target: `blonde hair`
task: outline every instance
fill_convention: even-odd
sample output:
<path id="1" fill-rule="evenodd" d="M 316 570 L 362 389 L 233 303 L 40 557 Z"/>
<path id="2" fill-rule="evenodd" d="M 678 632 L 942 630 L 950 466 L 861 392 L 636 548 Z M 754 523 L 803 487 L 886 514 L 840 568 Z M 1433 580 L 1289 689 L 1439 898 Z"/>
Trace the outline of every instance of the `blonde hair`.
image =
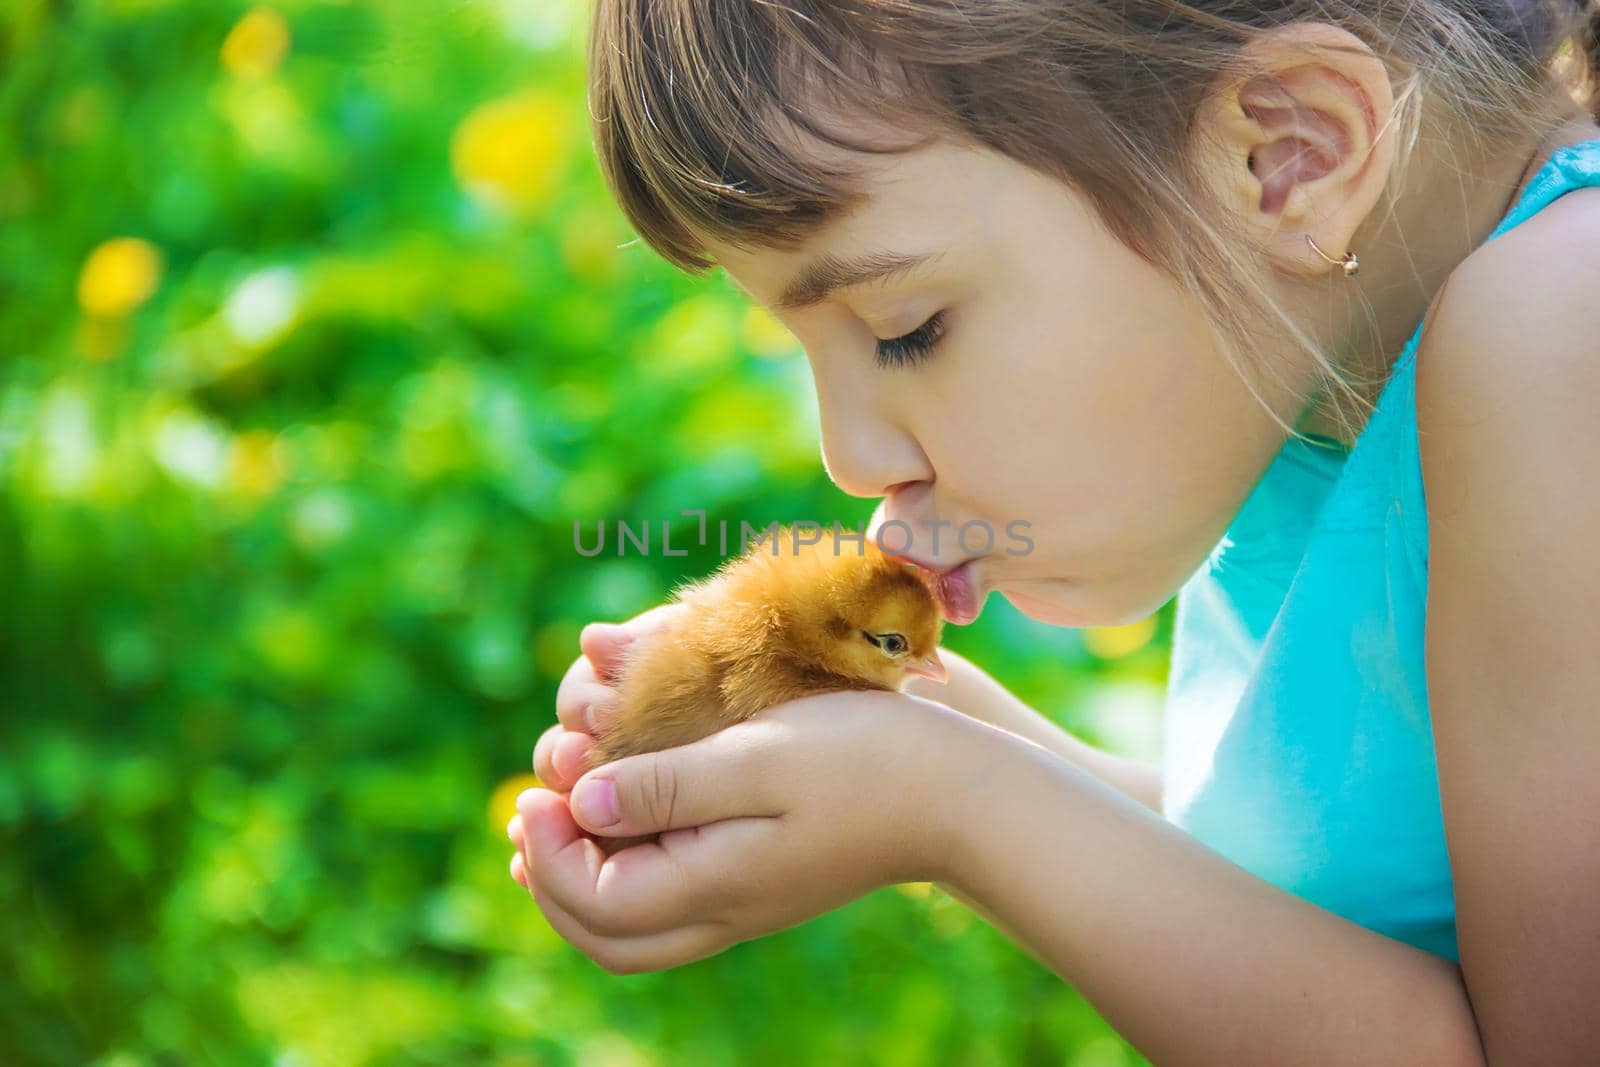
<path id="1" fill-rule="evenodd" d="M 1062 180 L 1087 197 L 1109 230 L 1138 255 L 1187 286 L 1201 303 L 1227 356 L 1253 391 L 1259 375 L 1283 373 L 1272 361 L 1285 336 L 1297 340 L 1320 368 L 1319 395 L 1348 428 L 1346 400 L 1370 412 L 1372 403 L 1342 368 L 1302 331 L 1261 283 L 1265 264 L 1205 194 L 1191 154 L 1197 108 L 1220 74 L 1253 75 L 1239 47 L 1264 30 L 1293 21 L 1319 21 L 1344 27 L 1384 58 L 1395 86 L 1396 163 L 1388 187 L 1397 187 L 1423 131 L 1489 160 L 1559 118 L 1557 57 L 1576 69 L 1591 109 L 1600 112 L 1600 7 L 1586 0 L 1289 0 L 1261 3 L 1237 0 L 791 0 L 595 0 L 589 45 L 590 109 L 598 161 L 614 197 L 641 239 L 671 263 L 694 275 L 712 267 L 703 238 L 737 247 L 792 248 L 861 202 L 856 171 L 806 156 L 783 131 L 786 122 L 835 147 L 862 153 L 903 151 L 942 136 L 974 142 Z M 827 102 L 925 136 L 911 145 L 887 146 L 853 140 L 816 122 L 805 106 L 819 94 Z"/>

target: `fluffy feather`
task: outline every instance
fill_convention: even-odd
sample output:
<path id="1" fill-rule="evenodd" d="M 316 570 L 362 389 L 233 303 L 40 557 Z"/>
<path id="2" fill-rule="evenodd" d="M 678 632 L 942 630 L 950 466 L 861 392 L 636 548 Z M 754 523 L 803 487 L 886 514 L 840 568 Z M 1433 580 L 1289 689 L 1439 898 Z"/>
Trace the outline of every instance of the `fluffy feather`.
<path id="1" fill-rule="evenodd" d="M 937 600 L 915 567 L 887 556 L 868 538 L 837 537 L 826 528 L 813 545 L 787 527 L 755 544 L 706 579 L 679 587 L 673 599 L 689 608 L 626 647 L 618 675 L 619 707 L 588 757 L 589 768 L 629 755 L 687 744 L 777 704 L 816 693 L 850 689 L 900 690 L 913 673 L 943 680 L 945 670 L 937 655 L 943 622 Z M 652 838 L 603 839 L 608 853 Z"/>

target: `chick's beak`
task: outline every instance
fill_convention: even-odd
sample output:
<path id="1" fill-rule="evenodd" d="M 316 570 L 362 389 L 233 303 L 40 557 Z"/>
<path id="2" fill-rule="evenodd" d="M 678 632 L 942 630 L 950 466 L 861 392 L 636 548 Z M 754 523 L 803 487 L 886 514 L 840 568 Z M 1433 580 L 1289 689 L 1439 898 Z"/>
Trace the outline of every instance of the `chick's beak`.
<path id="1" fill-rule="evenodd" d="M 906 665 L 906 670 L 908 674 L 924 677 L 940 683 L 946 683 L 948 679 L 948 670 L 935 650 L 926 657 L 910 661 Z"/>

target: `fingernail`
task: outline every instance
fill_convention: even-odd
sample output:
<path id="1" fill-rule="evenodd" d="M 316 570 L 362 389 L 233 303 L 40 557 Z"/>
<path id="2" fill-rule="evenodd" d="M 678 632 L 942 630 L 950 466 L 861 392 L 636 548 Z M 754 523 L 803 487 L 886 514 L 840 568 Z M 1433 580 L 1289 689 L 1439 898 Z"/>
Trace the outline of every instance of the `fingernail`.
<path id="1" fill-rule="evenodd" d="M 574 793 L 574 802 L 584 824 L 591 827 L 608 827 L 618 823 L 619 817 L 615 783 L 609 779 L 592 779 L 583 783 Z"/>
<path id="2" fill-rule="evenodd" d="M 517 836 L 515 832 L 514 827 L 520 816 L 512 816 L 506 827 L 506 835 L 512 842 L 517 843 Z"/>

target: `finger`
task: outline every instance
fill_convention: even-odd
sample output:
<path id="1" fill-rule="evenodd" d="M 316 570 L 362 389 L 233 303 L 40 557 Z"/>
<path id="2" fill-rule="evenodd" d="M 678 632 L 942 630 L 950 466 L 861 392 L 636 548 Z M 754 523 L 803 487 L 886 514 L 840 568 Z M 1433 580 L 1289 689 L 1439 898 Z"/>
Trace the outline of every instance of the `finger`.
<path id="1" fill-rule="evenodd" d="M 558 691 L 556 706 L 558 721 L 569 730 L 594 735 L 610 723 L 610 718 L 620 702 L 620 692 L 614 688 L 597 682 L 574 681 Z"/>
<path id="2" fill-rule="evenodd" d="M 590 622 L 580 631 L 579 643 L 583 656 L 588 659 L 597 677 L 602 680 L 613 679 L 620 662 L 623 648 L 634 641 L 639 634 L 629 625 L 601 622 Z"/>
<path id="3" fill-rule="evenodd" d="M 580 655 L 569 666 L 558 686 L 556 697 L 556 708 L 558 719 L 564 723 L 568 720 L 569 713 L 576 710 L 582 702 L 578 694 L 578 687 L 601 684 L 588 658 Z"/>
<path id="4" fill-rule="evenodd" d="M 552 765 L 558 777 L 564 784 L 559 791 L 570 792 L 571 787 L 589 767 L 586 761 L 597 743 L 589 734 L 567 732 L 556 741 L 552 757 Z"/>
<path id="5" fill-rule="evenodd" d="M 571 813 L 584 830 L 607 837 L 645 835 L 667 830 L 699 826 L 735 817 L 778 816 L 785 811 L 780 776 L 774 773 L 768 753 L 774 725 L 766 721 L 741 722 L 683 746 L 624 757 L 583 774 L 571 789 Z"/>
<path id="6" fill-rule="evenodd" d="M 512 878 L 526 890 L 530 889 L 523 854 L 518 850 L 512 854 L 510 865 L 510 873 Z"/>
<path id="7" fill-rule="evenodd" d="M 518 849 L 513 858 L 512 875 L 525 889 L 529 888 L 527 880 L 527 872 L 531 867 L 520 812 L 511 818 L 507 827 L 507 836 Z"/>
<path id="8" fill-rule="evenodd" d="M 569 730 L 557 723 L 547 729 L 536 744 L 533 759 L 533 768 L 541 784 L 559 793 L 568 793 L 576 781 L 589 767 L 585 761 L 597 742 L 588 734 Z"/>
<path id="9" fill-rule="evenodd" d="M 622 624 L 596 622 L 586 625 L 580 633 L 579 644 L 583 653 L 570 666 L 558 687 L 556 705 L 558 719 L 571 730 L 596 735 L 608 724 L 607 713 L 616 706 L 618 694 L 612 685 L 625 658 L 625 650 L 641 637 L 657 629 L 672 617 L 690 610 L 686 604 L 674 602 L 650 609 Z"/>
<path id="10" fill-rule="evenodd" d="M 591 708 L 597 706 L 610 707 L 615 705 L 619 695 L 615 689 L 597 679 L 587 657 L 579 657 L 569 668 L 558 688 L 556 696 L 556 712 L 559 721 L 569 729 L 594 734 L 593 724 L 590 719 Z"/>
<path id="11" fill-rule="evenodd" d="M 634 641 L 658 629 L 672 618 L 689 610 L 688 605 L 674 601 L 647 610 L 621 624 L 598 622 L 588 624 L 580 633 L 580 648 L 602 680 L 613 680 L 621 662 L 623 650 Z"/>
<path id="12" fill-rule="evenodd" d="M 587 930 L 565 909 L 542 892 L 536 883 L 530 891 L 547 920 L 557 933 L 608 972 L 620 975 L 668 969 L 715 954 L 735 942 L 725 927 L 716 923 L 697 923 L 641 937 L 615 938 L 600 937 Z"/>
<path id="13" fill-rule="evenodd" d="M 607 858 L 573 821 L 562 798 L 541 790 L 529 790 L 521 798 L 532 867 L 530 891 L 543 909 L 548 903 L 566 913 L 587 937 L 603 939 L 643 938 L 717 919 L 707 917 L 736 882 L 740 858 L 748 855 L 758 834 L 771 832 L 766 820 L 741 820 L 663 835 L 662 843 L 639 844 Z"/>
<path id="14" fill-rule="evenodd" d="M 541 784 L 559 792 L 570 791 L 571 782 L 560 781 L 560 773 L 555 767 L 553 758 L 555 749 L 560 740 L 568 731 L 558 722 L 547 728 L 537 741 L 533 752 L 532 765 L 535 774 Z"/>
<path id="15" fill-rule="evenodd" d="M 619 912 L 613 912 L 612 896 L 602 896 L 598 889 L 607 857 L 572 819 L 565 798 L 544 789 L 525 790 L 518 798 L 519 813 L 523 816 L 532 894 L 542 903 L 547 898 L 576 919 L 578 925 L 589 935 L 610 936 L 657 933 L 680 924 L 671 921 L 640 923 L 637 915 L 630 921 Z"/>

